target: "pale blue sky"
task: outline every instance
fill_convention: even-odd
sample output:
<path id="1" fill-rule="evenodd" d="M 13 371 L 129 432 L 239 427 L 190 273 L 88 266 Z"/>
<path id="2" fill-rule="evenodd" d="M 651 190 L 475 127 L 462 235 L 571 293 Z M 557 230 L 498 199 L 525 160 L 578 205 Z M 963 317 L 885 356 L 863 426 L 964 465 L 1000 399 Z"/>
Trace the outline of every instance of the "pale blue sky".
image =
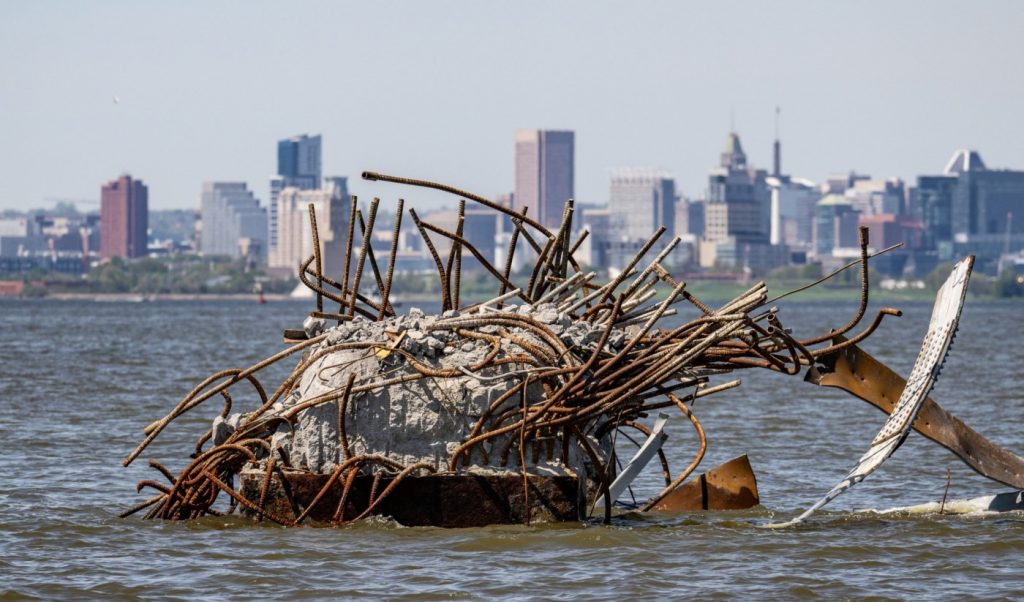
<path id="1" fill-rule="evenodd" d="M 513 189 L 513 133 L 519 127 L 576 130 L 576 193 L 581 202 L 605 202 L 611 167 L 657 165 L 673 172 L 684 194 L 699 197 L 728 133 L 731 109 L 751 163 L 770 167 L 774 106 L 782 105 L 783 165 L 786 172 L 816 179 L 852 169 L 879 177 L 937 173 L 957 147 L 976 147 L 990 167 L 1024 168 L 1024 7 L 1022 2 L 367 2 L 34 2 L 0 1 L 0 209 L 42 206 L 52 197 L 97 199 L 101 183 L 126 171 L 147 181 L 152 208 L 195 207 L 203 180 L 244 180 L 266 201 L 268 177 L 275 171 L 275 140 L 301 132 L 322 133 L 324 175 L 349 175 L 353 192 L 395 199 L 397 188 L 357 181 L 364 169 L 446 181 L 491 196 Z M 439 197 L 402 190 L 406 199 L 422 207 Z"/>

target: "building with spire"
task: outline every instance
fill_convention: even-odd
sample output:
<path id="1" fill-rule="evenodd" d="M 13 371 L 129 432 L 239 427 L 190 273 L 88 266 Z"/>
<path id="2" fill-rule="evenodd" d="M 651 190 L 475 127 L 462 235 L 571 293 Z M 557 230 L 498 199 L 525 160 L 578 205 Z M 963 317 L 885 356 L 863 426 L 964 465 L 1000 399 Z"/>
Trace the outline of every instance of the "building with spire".
<path id="1" fill-rule="evenodd" d="M 765 270 L 785 262 L 787 258 L 783 250 L 770 248 L 771 197 L 766 171 L 749 166 L 738 134 L 731 132 L 727 137 L 725 148 L 720 155 L 720 165 L 710 171 L 705 211 L 704 237 L 700 249 L 700 264 L 704 267 L 742 267 L 754 270 Z"/>

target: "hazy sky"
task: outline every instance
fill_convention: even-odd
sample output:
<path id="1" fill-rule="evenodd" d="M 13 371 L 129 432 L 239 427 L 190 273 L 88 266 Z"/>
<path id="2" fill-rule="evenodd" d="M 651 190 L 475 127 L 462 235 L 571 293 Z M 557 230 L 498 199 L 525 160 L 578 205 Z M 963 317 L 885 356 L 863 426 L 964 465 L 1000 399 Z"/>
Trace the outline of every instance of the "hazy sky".
<path id="1" fill-rule="evenodd" d="M 770 168 L 774 107 L 782 106 L 783 170 L 817 180 L 852 169 L 879 177 L 938 173 L 957 147 L 977 148 L 990 167 L 1024 167 L 1024 2 L 442 2 L 36 2 L 0 0 L 0 209 L 50 205 L 53 198 L 98 199 L 100 184 L 126 171 L 148 183 L 152 208 L 196 207 L 203 180 L 244 180 L 266 203 L 269 176 L 276 170 L 276 140 L 298 133 L 322 133 L 324 175 L 349 175 L 352 192 L 426 205 L 440 197 L 357 179 L 367 169 L 446 181 L 489 196 L 513 190 L 513 134 L 517 128 L 573 129 L 576 133 L 576 196 L 582 202 L 605 202 L 611 167 L 661 166 L 674 174 L 684 195 L 700 196 L 729 130 L 731 112 L 751 164 Z"/>

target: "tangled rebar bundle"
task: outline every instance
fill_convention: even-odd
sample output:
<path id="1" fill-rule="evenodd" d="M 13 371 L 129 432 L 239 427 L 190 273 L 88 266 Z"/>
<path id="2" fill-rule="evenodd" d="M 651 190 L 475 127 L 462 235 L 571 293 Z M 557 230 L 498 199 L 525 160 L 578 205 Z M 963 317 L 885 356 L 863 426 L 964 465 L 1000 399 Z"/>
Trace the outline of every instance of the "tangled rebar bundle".
<path id="1" fill-rule="evenodd" d="M 221 370 L 202 381 L 164 416 L 145 428 L 145 438 L 123 461 L 127 467 L 172 421 L 216 396 L 223 398 L 223 408 L 212 427 L 198 439 L 191 461 L 176 475 L 155 460 L 149 463 L 166 481 L 144 480 L 137 485 L 157 493 L 124 513 L 123 517 L 147 509 L 146 518 L 189 519 L 243 508 L 249 515 L 287 525 L 301 525 L 325 499 L 337 500 L 330 516 L 335 525 L 372 515 L 404 479 L 424 474 L 454 474 L 485 470 L 513 472 L 522 476 L 524 497 L 529 497 L 529 478 L 538 474 L 570 474 L 588 481 L 588 503 L 603 496 L 605 521 L 610 517 L 615 433 L 628 429 L 650 434 L 642 421 L 650 412 L 675 407 L 692 424 L 700 443 L 697 455 L 674 477 L 664 453 L 659 450 L 665 484 L 641 509 L 650 510 L 688 478 L 701 462 L 706 446 L 703 429 L 691 406 L 694 400 L 738 386 L 741 381 L 712 382 L 739 369 L 760 368 L 792 375 L 869 336 L 886 315 L 901 315 L 898 310 L 883 307 L 862 331 L 849 336 L 867 314 L 869 241 L 861 230 L 861 258 L 841 269 L 859 265 L 862 285 L 859 308 L 848 322 L 812 338 L 798 339 L 780 323 L 779 312 L 762 281 L 721 307 L 712 307 L 698 299 L 662 265 L 681 240 L 661 241 L 666 229 L 660 226 L 619 275 L 602 285 L 573 258 L 587 232 L 572 240 L 573 201 L 566 202 L 560 228 L 551 232 L 528 215 L 447 185 L 365 172 L 364 179 L 439 189 L 507 215 L 513 229 L 503 266 L 495 266 L 462 235 L 466 202 L 459 202 L 457 226 L 453 232 L 421 220 L 413 208 L 407 211 L 432 258 L 440 281 L 442 314 L 396 313 L 391 296 L 404 203 L 398 200 L 389 258 L 382 271 L 370 243 L 380 199 L 374 198 L 365 217 L 356 197 L 352 197 L 342 271 L 338 280 L 324 272 L 314 209 L 310 207 L 314 253 L 300 265 L 299 279 L 316 294 L 316 307 L 300 330 L 286 332 L 293 345 L 246 369 Z M 312 500 L 302 506 L 291 499 L 291 516 L 281 516 L 266 507 L 271 480 L 290 471 L 330 474 Z M 470 253 L 493 278 L 496 296 L 486 302 L 464 305 L 460 297 L 463 254 Z M 296 355 L 300 358 L 291 372 L 270 394 L 256 375 L 267 366 Z M 235 483 L 243 471 L 262 475 L 258 496 L 246 496 Z M 242 383 L 247 383 L 257 408 L 231 414 Z M 357 508 L 350 491 L 359 476 L 374 478 L 369 494 Z M 516 253 L 535 259 L 527 279 L 511 274 Z M 670 329 L 664 320 L 685 308 L 697 315 Z M 368 263 L 375 293 L 362 292 Z M 230 498 L 227 510 L 213 508 L 222 493 Z M 444 259 L 432 238 L 449 243 Z"/>

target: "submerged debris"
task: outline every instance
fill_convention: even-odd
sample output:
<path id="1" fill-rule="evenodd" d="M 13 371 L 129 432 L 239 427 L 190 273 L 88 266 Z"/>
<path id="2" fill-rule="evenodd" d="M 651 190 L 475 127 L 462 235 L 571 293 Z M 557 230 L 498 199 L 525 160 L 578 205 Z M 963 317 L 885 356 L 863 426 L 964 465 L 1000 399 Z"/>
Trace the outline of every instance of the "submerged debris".
<path id="1" fill-rule="evenodd" d="M 795 376 L 806 368 L 810 380 L 819 382 L 888 316 L 901 312 L 884 307 L 866 327 L 851 335 L 866 315 L 868 247 L 866 228 L 861 231 L 860 266 L 862 291 L 859 309 L 847 323 L 806 339 L 797 339 L 782 324 L 762 282 L 719 308 L 708 307 L 661 265 L 680 240 L 661 241 L 665 228 L 657 230 L 623 272 L 608 283 L 595 283 L 595 273 L 584 273 L 572 255 L 584 236 L 571 240 L 573 202 L 566 203 L 561 227 L 552 233 L 531 218 L 464 191 L 436 183 L 364 173 L 364 178 L 445 190 L 507 215 L 514 229 L 504 267 L 494 266 L 462 236 L 464 202 L 454 233 L 422 221 L 412 209 L 408 211 L 433 258 L 441 284 L 442 314 L 429 316 L 415 309 L 398 316 L 390 298 L 403 202 L 398 202 L 390 257 L 382 271 L 369 244 L 378 207 L 374 198 L 366 218 L 353 196 L 341 279 L 323 273 L 314 210 L 310 207 L 315 252 L 300 266 L 299 279 L 316 293 L 316 307 L 299 330 L 285 331 L 293 346 L 247 369 L 222 370 L 203 381 L 162 418 L 146 427 L 144 441 L 123 461 L 128 466 L 175 419 L 218 395 L 225 402 L 221 413 L 197 443 L 192 461 L 176 475 L 155 461 L 149 462 L 168 482 L 141 481 L 158 493 L 123 514 L 147 510 L 146 518 L 187 519 L 240 509 L 257 519 L 295 526 L 309 520 L 336 524 L 385 513 L 406 524 L 458 525 L 576 519 L 603 512 L 606 522 L 624 481 L 658 453 L 666 485 L 639 510 L 683 508 L 692 503 L 670 498 L 701 463 L 706 446 L 703 428 L 690 407 L 694 400 L 740 385 L 740 380 L 714 381 L 742 368 L 761 368 Z M 653 413 L 674 409 L 688 418 L 700 439 L 700 450 L 681 472 L 673 473 L 660 446 L 663 436 L 641 422 Z M 460 298 L 462 256 L 469 252 L 494 278 L 495 298 L 465 307 Z M 631 467 L 617 477 L 615 443 L 618 432 L 649 437 Z M 300 358 L 291 373 L 269 393 L 256 375 L 269 365 L 293 356 Z M 515 254 L 536 258 L 527 280 L 510 274 Z M 683 306 L 698 316 L 670 329 L 664 323 Z M 240 411 L 234 397 L 247 389 L 256 409 Z M 965 459 L 973 453 L 962 440 L 944 444 Z M 758 503 L 752 472 L 742 499 Z M 744 458 L 714 470 L 750 470 Z M 447 258 L 442 258 L 432 240 L 451 242 Z M 336 313 L 325 311 L 325 303 L 338 304 Z M 376 294 L 362 294 L 367 280 Z M 699 483 L 715 482 L 712 470 Z M 225 495 L 230 506 L 213 507 Z M 697 503 L 709 508 L 706 491 Z"/>

